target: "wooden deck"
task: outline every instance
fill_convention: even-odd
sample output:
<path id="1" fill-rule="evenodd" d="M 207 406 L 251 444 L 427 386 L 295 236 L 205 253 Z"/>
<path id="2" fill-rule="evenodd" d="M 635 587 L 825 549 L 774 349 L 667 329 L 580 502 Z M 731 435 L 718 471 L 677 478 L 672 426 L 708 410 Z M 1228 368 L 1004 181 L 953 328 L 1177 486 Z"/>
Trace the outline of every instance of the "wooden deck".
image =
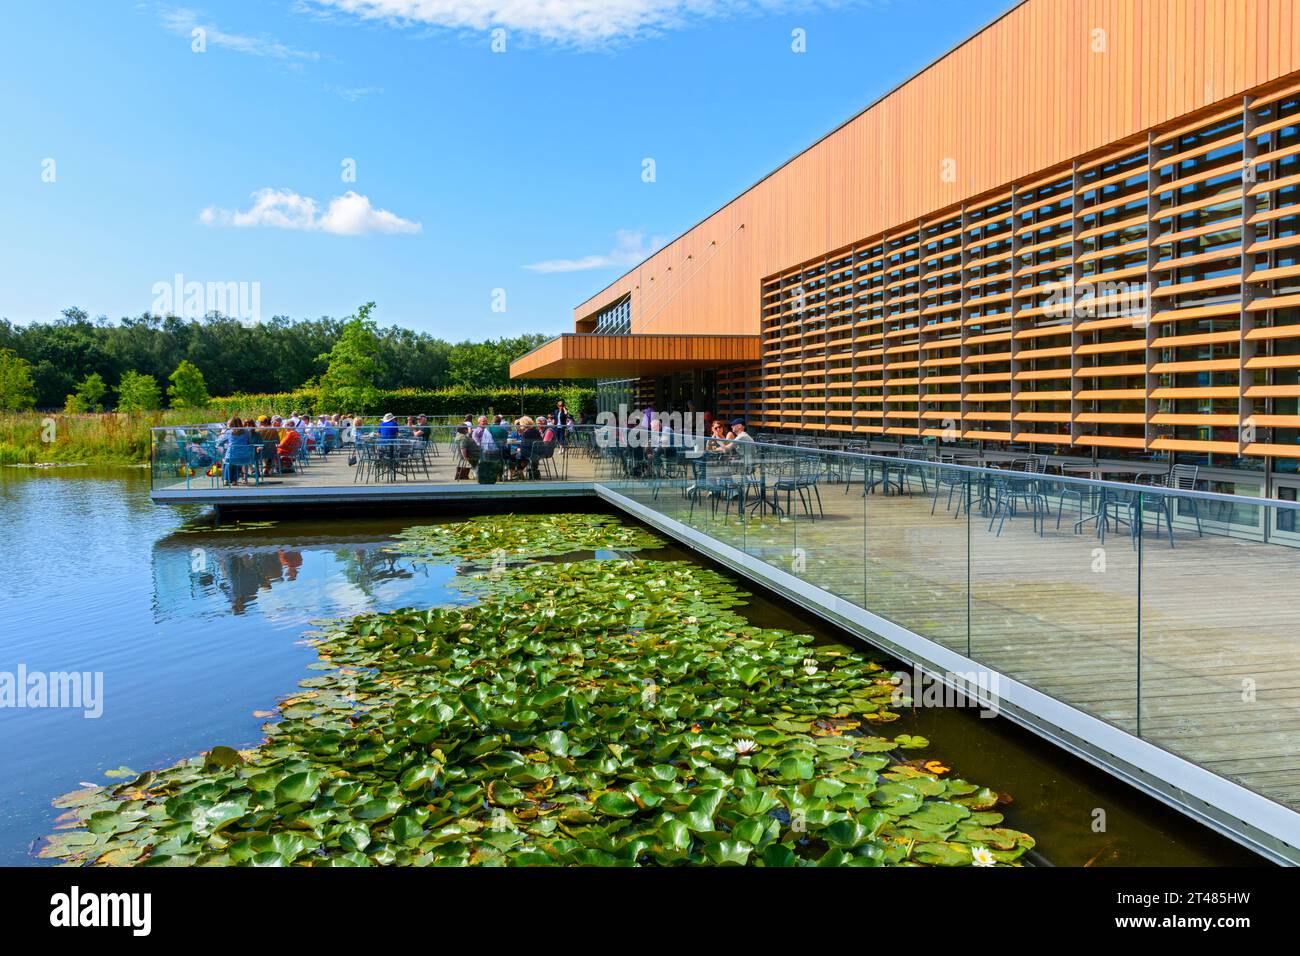
<path id="1" fill-rule="evenodd" d="M 1172 550 L 1166 539 L 1144 541 L 1140 594 L 1137 555 L 1127 534 L 1108 535 L 1104 548 L 1091 528 L 1075 535 L 1068 513 L 1058 532 L 1051 518 L 1042 537 L 1032 531 L 1027 515 L 1008 521 L 1000 537 L 989 531 L 987 518 L 954 518 L 941 501 L 933 517 L 928 496 L 863 496 L 859 485 L 822 485 L 826 519 L 711 516 L 707 506 L 691 510 L 675 489 L 662 489 L 657 500 L 643 490 L 631 496 L 807 581 L 1292 808 L 1300 807 L 1300 549 L 1246 540 L 1179 532 Z"/>

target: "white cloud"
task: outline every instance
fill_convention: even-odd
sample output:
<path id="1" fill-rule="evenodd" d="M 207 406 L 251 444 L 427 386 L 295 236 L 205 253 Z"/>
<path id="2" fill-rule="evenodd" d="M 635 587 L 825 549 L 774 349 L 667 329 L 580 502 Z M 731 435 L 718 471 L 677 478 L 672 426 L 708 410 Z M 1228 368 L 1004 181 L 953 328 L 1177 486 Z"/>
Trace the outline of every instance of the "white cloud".
<path id="1" fill-rule="evenodd" d="M 350 103 L 355 103 L 370 95 L 383 93 L 383 87 L 342 87 L 334 85 L 325 86 L 326 91 L 331 93 Z"/>
<path id="2" fill-rule="evenodd" d="M 321 213 L 317 201 L 287 189 L 265 188 L 252 193 L 253 204 L 247 211 L 231 210 L 210 206 L 200 213 L 200 221 L 206 224 L 244 228 L 265 227 L 353 236 L 374 233 L 410 234 L 421 232 L 422 224 L 402 218 L 384 209 L 375 209 L 368 197 L 351 191 L 330 200 L 327 208 Z"/>
<path id="3" fill-rule="evenodd" d="M 161 14 L 163 25 L 170 31 L 190 37 L 195 29 L 202 29 L 207 48 L 219 48 L 254 56 L 273 58 L 288 61 L 300 61 L 319 60 L 322 56 L 317 52 L 297 49 L 267 36 L 227 33 L 212 23 L 205 20 L 201 14 L 189 8 L 165 8 Z"/>
<path id="4" fill-rule="evenodd" d="M 888 0 L 300 0 L 299 9 L 321 13 L 339 12 L 370 20 L 384 20 L 400 26 L 415 24 L 458 30 L 482 31 L 498 27 L 554 43 L 582 47 L 598 46 L 680 28 L 700 19 L 760 12 L 783 12 L 852 5 L 877 4 Z"/>
<path id="5" fill-rule="evenodd" d="M 564 273 L 619 266 L 627 268 L 638 264 L 663 246 L 664 238 L 655 236 L 647 244 L 644 240 L 644 233 L 639 231 L 621 230 L 617 234 L 617 243 L 615 249 L 605 254 L 595 254 L 576 259 L 556 259 L 525 265 L 526 269 L 541 273 Z"/>

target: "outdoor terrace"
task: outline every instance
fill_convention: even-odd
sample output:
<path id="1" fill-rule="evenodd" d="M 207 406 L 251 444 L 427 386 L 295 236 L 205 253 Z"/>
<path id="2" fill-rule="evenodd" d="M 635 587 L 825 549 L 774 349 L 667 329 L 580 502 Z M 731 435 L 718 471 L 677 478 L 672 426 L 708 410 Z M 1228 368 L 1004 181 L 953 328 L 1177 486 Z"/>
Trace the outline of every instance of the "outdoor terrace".
<path id="1" fill-rule="evenodd" d="M 821 607 L 849 606 L 947 649 L 975 668 L 988 669 L 1266 800 L 1237 800 L 1236 789 L 1197 798 L 1228 817 L 1268 819 L 1261 827 L 1300 856 L 1300 620 L 1300 545 L 1294 504 L 1023 470 L 1027 461 L 926 461 L 878 450 L 869 456 L 760 444 L 725 455 L 672 453 L 584 439 L 559 452 L 542 478 L 485 485 L 454 479 L 455 459 L 444 441 L 428 459 L 428 472 L 363 483 L 344 451 L 312 462 L 296 474 L 270 477 L 260 485 L 214 490 L 206 477 L 185 480 L 155 464 L 155 501 L 214 501 L 224 506 L 292 493 L 345 502 L 397 490 L 424 496 L 595 494 L 687 541 L 692 533 L 746 557 L 751 565 L 815 588 Z M 1158 778 L 1165 772 L 1152 764 L 1143 770 Z"/>

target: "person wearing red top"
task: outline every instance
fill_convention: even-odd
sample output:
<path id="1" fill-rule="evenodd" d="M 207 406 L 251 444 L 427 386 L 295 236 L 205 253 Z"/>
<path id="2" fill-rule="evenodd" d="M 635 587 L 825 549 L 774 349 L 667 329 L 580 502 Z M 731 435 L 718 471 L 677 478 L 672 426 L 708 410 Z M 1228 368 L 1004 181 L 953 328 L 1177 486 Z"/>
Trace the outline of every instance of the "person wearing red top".
<path id="1" fill-rule="evenodd" d="M 288 427 L 281 430 L 279 443 L 277 447 L 277 454 L 280 459 L 282 471 L 291 472 L 301 443 L 301 434 L 296 428 Z"/>

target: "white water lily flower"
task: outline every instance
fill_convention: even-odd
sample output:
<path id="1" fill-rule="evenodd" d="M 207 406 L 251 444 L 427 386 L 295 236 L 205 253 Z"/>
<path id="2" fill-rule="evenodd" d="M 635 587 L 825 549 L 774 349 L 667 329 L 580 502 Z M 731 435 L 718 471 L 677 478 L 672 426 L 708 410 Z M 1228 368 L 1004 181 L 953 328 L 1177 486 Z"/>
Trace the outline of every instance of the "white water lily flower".
<path id="1" fill-rule="evenodd" d="M 751 753 L 756 749 L 757 745 L 753 739 L 741 738 L 735 741 L 734 748 L 737 755 L 745 755 Z"/>
<path id="2" fill-rule="evenodd" d="M 554 618 L 556 611 L 552 608 L 545 611 L 545 616 L 548 618 Z"/>
<path id="3" fill-rule="evenodd" d="M 996 861 L 991 852 L 987 847 L 981 846 L 975 846 L 971 848 L 972 862 L 973 866 L 986 867 L 992 867 L 996 865 Z"/>
<path id="4" fill-rule="evenodd" d="M 696 617 L 691 616 L 685 617 L 685 623 L 692 625 L 699 623 Z"/>
<path id="5" fill-rule="evenodd" d="M 810 676 L 814 675 L 818 672 L 818 668 L 816 660 L 811 658 L 803 660 L 803 668 L 806 674 Z"/>
<path id="6" fill-rule="evenodd" d="M 636 595 L 630 592 L 625 595 L 627 600 L 632 601 L 636 600 Z"/>

